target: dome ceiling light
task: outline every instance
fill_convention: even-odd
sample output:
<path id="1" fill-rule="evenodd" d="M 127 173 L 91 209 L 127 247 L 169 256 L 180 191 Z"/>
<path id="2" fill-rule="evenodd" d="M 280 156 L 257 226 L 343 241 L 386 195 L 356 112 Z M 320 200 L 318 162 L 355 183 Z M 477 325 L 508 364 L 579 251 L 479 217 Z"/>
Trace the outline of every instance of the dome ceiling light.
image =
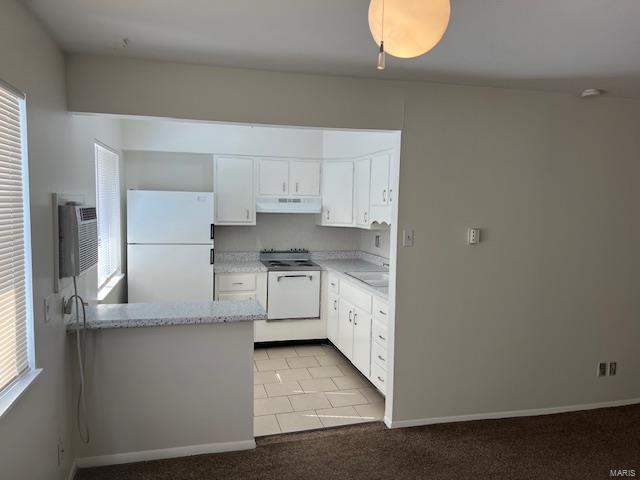
<path id="1" fill-rule="evenodd" d="M 384 70 L 386 53 L 399 58 L 412 58 L 425 54 L 437 45 L 442 38 L 448 26 L 450 15 L 450 0 L 371 0 L 369 7 L 368 16 L 369 27 L 374 40 L 379 47 L 378 62 L 377 69 Z"/>

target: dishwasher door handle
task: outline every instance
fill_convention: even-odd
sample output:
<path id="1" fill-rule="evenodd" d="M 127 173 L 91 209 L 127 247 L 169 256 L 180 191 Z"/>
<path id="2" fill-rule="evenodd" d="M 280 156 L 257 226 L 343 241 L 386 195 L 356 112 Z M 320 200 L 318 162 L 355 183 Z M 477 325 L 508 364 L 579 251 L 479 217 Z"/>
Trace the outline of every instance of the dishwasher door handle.
<path id="1" fill-rule="evenodd" d="M 298 275 L 282 275 L 277 277 L 277 281 L 279 282 L 284 278 L 309 278 L 310 281 L 314 280 L 312 279 L 314 278 L 310 275 L 296 274 Z"/>

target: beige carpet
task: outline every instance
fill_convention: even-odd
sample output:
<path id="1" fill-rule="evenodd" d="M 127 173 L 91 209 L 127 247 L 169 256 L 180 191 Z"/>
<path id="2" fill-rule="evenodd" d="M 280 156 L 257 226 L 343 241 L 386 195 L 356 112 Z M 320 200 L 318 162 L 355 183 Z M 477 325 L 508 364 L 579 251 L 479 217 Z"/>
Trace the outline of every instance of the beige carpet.
<path id="1" fill-rule="evenodd" d="M 390 430 L 379 423 L 375 423 L 302 433 L 284 434 L 258 439 L 257 450 L 216 454 L 81 470 L 75 480 L 225 480 L 248 479 L 282 480 L 295 479 L 397 479 L 541 479 L 610 479 L 610 469 L 634 469 L 640 478 L 640 405 L 633 406 L 564 414 L 512 419 L 479 421 Z"/>

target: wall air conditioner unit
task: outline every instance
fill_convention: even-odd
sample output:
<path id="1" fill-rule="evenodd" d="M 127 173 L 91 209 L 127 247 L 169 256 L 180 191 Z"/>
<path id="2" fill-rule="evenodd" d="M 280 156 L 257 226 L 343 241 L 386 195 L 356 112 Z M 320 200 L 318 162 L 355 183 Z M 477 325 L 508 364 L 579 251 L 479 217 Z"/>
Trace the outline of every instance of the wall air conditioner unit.
<path id="1" fill-rule="evenodd" d="M 98 256 L 97 213 L 95 207 L 85 207 L 73 205 L 58 206 L 59 232 L 60 278 L 80 276 L 97 264 Z"/>
<path id="2" fill-rule="evenodd" d="M 259 213 L 292 213 L 315 214 L 321 213 L 321 197 L 257 197 L 256 202 L 256 211 Z"/>

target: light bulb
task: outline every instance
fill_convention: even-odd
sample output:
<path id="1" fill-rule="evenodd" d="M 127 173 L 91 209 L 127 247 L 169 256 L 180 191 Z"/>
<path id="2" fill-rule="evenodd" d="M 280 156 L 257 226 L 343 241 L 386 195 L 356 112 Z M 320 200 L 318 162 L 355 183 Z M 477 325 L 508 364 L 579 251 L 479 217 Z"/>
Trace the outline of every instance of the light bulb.
<path id="1" fill-rule="evenodd" d="M 377 69 L 380 70 L 384 70 L 386 65 L 385 64 L 385 59 L 384 42 L 381 42 L 380 45 L 379 54 L 378 52 Z"/>

